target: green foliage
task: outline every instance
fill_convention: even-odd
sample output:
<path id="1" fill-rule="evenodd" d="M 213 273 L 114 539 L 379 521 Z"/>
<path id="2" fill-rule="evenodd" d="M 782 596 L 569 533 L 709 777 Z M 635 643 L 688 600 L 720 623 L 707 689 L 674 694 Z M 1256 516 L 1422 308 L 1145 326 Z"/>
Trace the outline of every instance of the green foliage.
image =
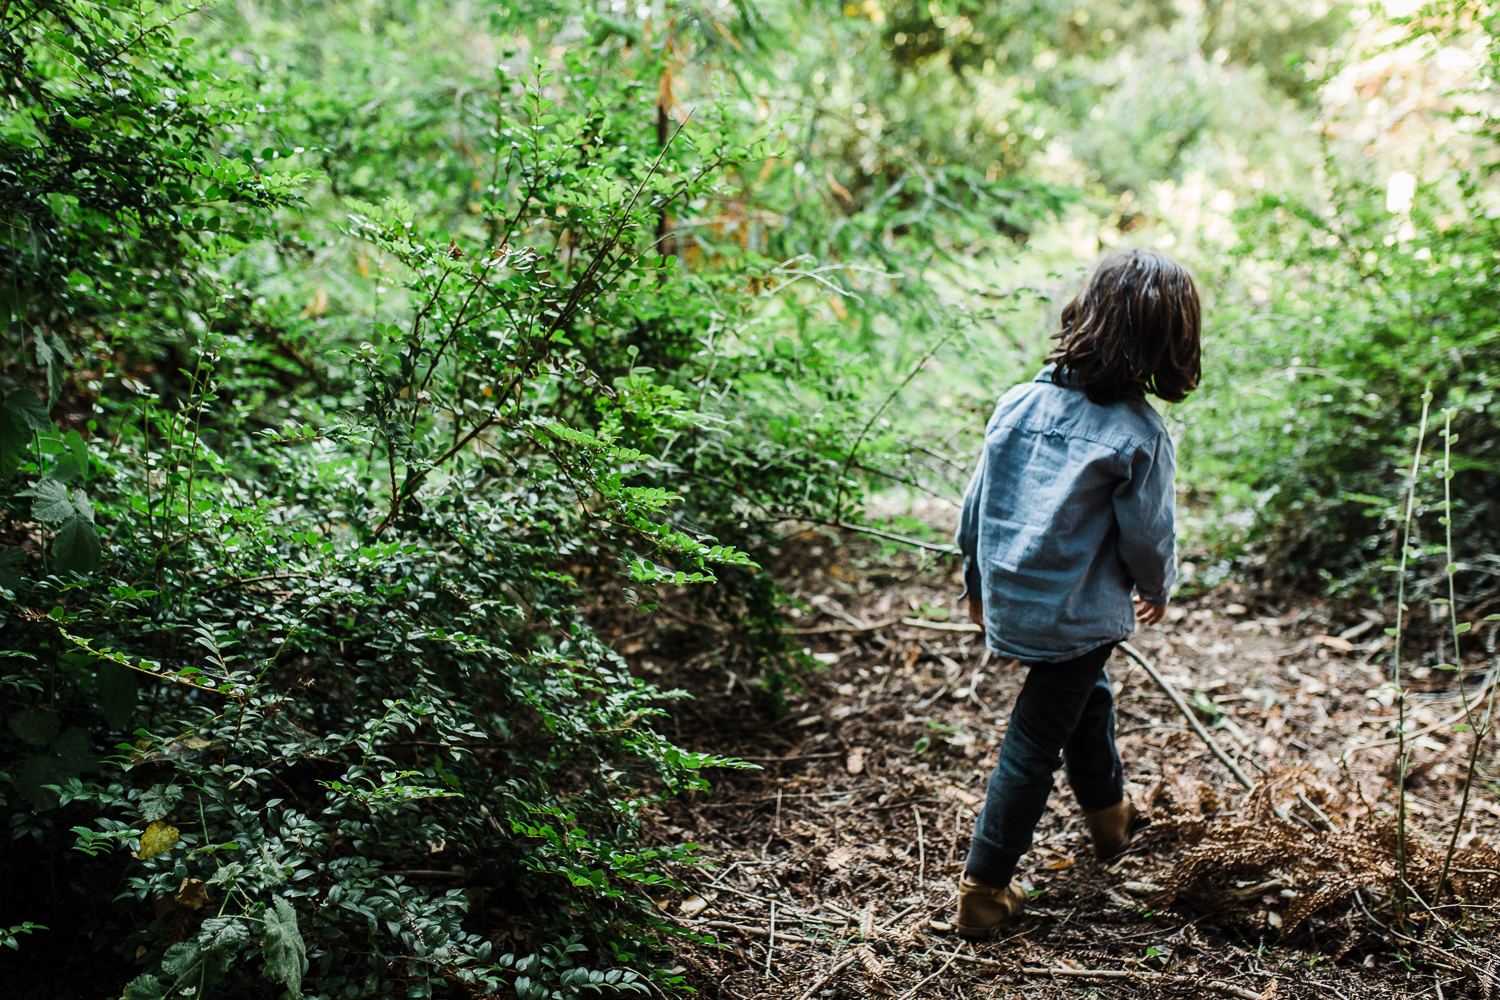
<path id="1" fill-rule="evenodd" d="M 1394 526 L 1403 521 L 1404 488 L 1426 389 L 1434 392 L 1433 412 L 1454 408 L 1458 444 L 1453 454 L 1454 527 L 1464 561 L 1500 550 L 1495 498 L 1500 496 L 1500 468 L 1494 460 L 1500 342 L 1494 332 L 1500 317 L 1500 298 L 1495 295 L 1497 225 L 1476 205 L 1477 189 L 1459 193 L 1463 222 L 1454 221 L 1442 192 L 1421 190 L 1410 213 L 1386 210 L 1385 192 L 1356 177 L 1340 186 L 1333 211 L 1272 197 L 1247 210 L 1236 267 L 1273 276 L 1271 301 L 1223 309 L 1206 370 L 1207 389 L 1183 408 L 1185 462 L 1194 485 L 1214 491 L 1213 505 L 1202 515 L 1223 542 L 1255 544 L 1242 561 L 1280 579 L 1321 578 L 1338 591 L 1395 589 L 1388 568 L 1401 560 Z M 1441 506 L 1443 467 L 1428 453 L 1419 466 L 1416 557 L 1430 557 L 1420 515 Z M 1419 593 L 1431 586 L 1426 558 Z"/>
<path id="2" fill-rule="evenodd" d="M 649 950 L 667 929 L 645 896 L 669 884 L 668 863 L 691 861 L 694 845 L 638 846 L 642 809 L 661 796 L 703 786 L 702 769 L 736 762 L 676 748 L 652 727 L 673 693 L 636 680 L 580 616 L 579 570 L 618 571 L 647 603 L 655 584 L 713 584 L 726 569 L 759 594 L 764 635 L 771 638 L 770 591 L 752 557 L 683 509 L 688 474 L 732 497 L 747 483 L 778 500 L 787 487 L 742 460 L 751 448 L 804 481 L 833 478 L 731 421 L 703 382 L 702 339 L 745 318 L 733 296 L 654 246 L 657 221 L 669 207 L 716 199 L 726 171 L 764 154 L 752 129 L 707 108 L 693 131 L 659 142 L 636 82 L 574 60 L 562 76 L 541 67 L 481 77 L 455 117 L 450 93 L 400 109 L 377 143 L 333 156 L 340 169 L 373 166 L 359 198 L 298 168 L 273 176 L 269 164 L 330 134 L 328 115 L 362 128 L 357 94 L 299 93 L 322 114 L 254 121 L 248 104 L 271 83 L 240 73 L 242 90 L 215 76 L 231 64 L 207 36 L 190 48 L 168 22 L 193 18 L 191 9 L 83 8 L 69 33 L 54 30 L 64 8 L 20 5 L 9 41 L 25 120 L 89 119 L 39 139 L 12 196 L 34 231 L 68 224 L 68 274 L 17 244 L 6 371 L 38 373 L 7 394 L 4 649 L 21 671 L 8 676 L 3 796 L 15 842 L 2 864 L 15 899 L 102 890 L 119 901 L 80 932 L 141 962 L 126 996 L 209 995 L 229 979 L 258 973 L 295 995 L 357 995 L 394 979 L 409 996 L 431 995 L 447 978 L 530 996 L 646 992 L 649 976 L 672 987 Z M 49 142 L 120 168 L 101 200 L 66 203 L 87 218 L 54 219 L 23 197 L 66 182 Z M 404 872 L 454 866 L 490 893 L 489 910 L 531 915 L 513 953 L 499 957 L 462 892 Z M 358 293 L 312 308 L 290 290 L 328 279 L 297 256 L 298 238 L 373 274 Z M 448 184 L 426 155 L 477 121 L 456 207 L 432 196 Z M 187 80 L 154 132 L 104 97 L 112 73 L 139 103 Z M 741 508 L 705 494 L 691 509 L 736 524 Z M 56 80 L 55 60 L 69 67 L 68 104 L 24 73 Z M 327 216 L 316 229 L 292 213 L 294 189 Z M 86 55 L 129 42 L 140 51 L 126 66 Z M 46 857 L 59 877 L 32 885 Z M 359 37 L 357 18 L 328 44 Z"/>
<path id="3" fill-rule="evenodd" d="M 1232 129 L 1306 103 L 1319 49 L 1345 22 L 1343 6 L 1211 5 L 1211 24 L 1176 4 L 782 4 L 616 10 L 615 3 L 140 5 L 19 0 L 0 12 L 1 89 L 0 494 L 0 797 L 13 837 L 0 865 L 8 949 L 48 948 L 37 907 L 75 916 L 69 938 L 121 956 L 125 997 L 494 993 L 563 998 L 681 990 L 665 952 L 677 933 L 650 904 L 695 845 L 642 846 L 646 811 L 736 762 L 675 746 L 661 730 L 673 692 L 636 679 L 584 616 L 601 601 L 648 610 L 677 586 L 732 628 L 704 660 L 756 676 L 774 710 L 790 650 L 768 566 L 785 523 L 857 523 L 871 483 L 953 496 L 994 397 L 1036 365 L 1082 252 L 1054 236 L 1096 210 L 1129 232 L 1151 184 L 1222 174 L 1241 148 L 1269 164 L 1287 131 Z M 1205 390 L 1176 414 L 1201 534 L 1223 558 L 1349 589 L 1379 579 L 1416 403 L 1426 385 L 1457 416 L 1453 516 L 1469 555 L 1494 551 L 1495 236 L 1477 176 L 1458 191 L 1424 187 L 1408 219 L 1384 212 L 1380 180 L 1328 160 L 1338 196 L 1322 199 L 1287 160 L 1258 204 L 1239 213 L 1239 248 L 1201 264 L 1216 300 Z M 937 538 L 927 524 L 896 522 L 903 535 Z M 1441 492 L 1426 465 L 1418 498 Z"/>

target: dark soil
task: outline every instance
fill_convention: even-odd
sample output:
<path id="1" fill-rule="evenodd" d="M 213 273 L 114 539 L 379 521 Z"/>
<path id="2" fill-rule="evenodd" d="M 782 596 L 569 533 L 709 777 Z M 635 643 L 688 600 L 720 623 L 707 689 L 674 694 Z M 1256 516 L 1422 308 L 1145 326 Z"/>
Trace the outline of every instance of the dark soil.
<path id="1" fill-rule="evenodd" d="M 778 568 L 807 611 L 791 613 L 811 660 L 794 672 L 784 715 L 764 688 L 717 658 L 719 632 L 692 623 L 687 604 L 610 628 L 638 673 L 697 696 L 674 707 L 675 736 L 691 748 L 743 758 L 761 770 L 714 770 L 712 793 L 679 800 L 656 818 L 655 840 L 698 843 L 709 865 L 678 874 L 689 889 L 661 899 L 659 906 L 688 932 L 716 936 L 718 945 L 683 944 L 678 959 L 704 998 L 1179 996 L 1445 997 L 1490 995 L 1483 984 L 1500 985 L 1485 940 L 1489 903 L 1473 886 L 1489 885 L 1499 809 L 1490 752 L 1483 753 L 1459 843 L 1469 908 L 1393 910 L 1395 745 L 1345 752 L 1395 735 L 1396 708 L 1380 666 L 1389 647 L 1383 610 L 1273 598 L 1233 587 L 1186 599 L 1159 628 L 1141 630 L 1131 640 L 1195 706 L 1216 739 L 1259 784 L 1252 795 L 1239 788 L 1145 673 L 1117 652 L 1111 663 L 1129 792 L 1154 818 L 1123 857 L 1105 865 L 1093 858 L 1079 813 L 1061 776 L 1020 876 L 1035 892 L 1030 908 L 995 941 L 970 945 L 951 931 L 956 886 L 975 815 L 1024 669 L 985 655 L 979 636 L 962 628 L 951 563 L 810 533 L 789 541 Z M 1473 735 L 1449 723 L 1413 739 L 1408 801 L 1414 886 L 1443 853 L 1458 806 Z M 1407 705 L 1415 726 L 1425 728 L 1462 712 L 1457 672 L 1418 668 Z M 1463 678 L 1469 692 L 1482 691 L 1493 657 L 1493 632 L 1477 637 Z"/>

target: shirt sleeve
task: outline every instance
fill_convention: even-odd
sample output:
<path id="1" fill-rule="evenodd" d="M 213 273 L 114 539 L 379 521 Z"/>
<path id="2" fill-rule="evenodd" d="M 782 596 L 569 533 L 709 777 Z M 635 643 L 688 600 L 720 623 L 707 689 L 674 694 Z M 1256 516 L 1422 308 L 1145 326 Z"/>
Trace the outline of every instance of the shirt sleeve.
<path id="1" fill-rule="evenodd" d="M 1166 604 L 1176 577 L 1175 518 L 1175 451 L 1169 435 L 1162 433 L 1136 450 L 1130 462 L 1129 477 L 1115 489 L 1113 503 L 1119 530 L 1118 552 L 1134 582 L 1135 589 L 1143 600 L 1158 606 Z"/>
<path id="2" fill-rule="evenodd" d="M 977 563 L 978 534 L 985 474 L 985 456 L 982 455 L 965 493 L 958 526 L 955 536 L 955 543 L 963 556 L 964 591 L 959 598 L 982 594 Z"/>

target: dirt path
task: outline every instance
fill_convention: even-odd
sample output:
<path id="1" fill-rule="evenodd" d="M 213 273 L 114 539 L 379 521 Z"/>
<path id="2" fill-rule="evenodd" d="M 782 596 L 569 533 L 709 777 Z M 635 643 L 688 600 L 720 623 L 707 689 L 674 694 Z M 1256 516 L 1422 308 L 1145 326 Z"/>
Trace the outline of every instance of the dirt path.
<path id="1" fill-rule="evenodd" d="M 1378 888 L 1350 897 L 1350 887 L 1375 885 L 1391 871 L 1392 747 L 1377 747 L 1340 762 L 1346 749 L 1392 735 L 1395 709 L 1372 659 L 1387 642 L 1377 612 L 1320 605 L 1289 607 L 1230 590 L 1179 605 L 1161 628 L 1141 631 L 1131 641 L 1159 665 L 1260 785 L 1246 796 L 1141 671 L 1117 654 L 1109 666 L 1118 692 L 1119 738 L 1131 794 L 1153 812 L 1153 823 L 1123 858 L 1106 866 L 1094 860 L 1062 775 L 1019 876 L 1037 892 L 1029 911 L 998 941 L 971 946 L 950 932 L 954 887 L 1021 671 L 984 655 L 976 634 L 953 629 L 957 591 L 945 567 L 809 536 L 789 542 L 782 559 L 788 582 L 810 611 L 792 620 L 823 670 L 807 672 L 786 716 L 776 719 L 760 693 L 734 675 L 685 665 L 682 653 L 713 648 L 678 619 L 657 615 L 647 635 L 625 646 L 636 669 L 697 693 L 675 716 L 686 744 L 755 761 L 762 771 L 716 772 L 713 795 L 675 804 L 651 833 L 660 840 L 694 840 L 715 864 L 682 876 L 693 892 L 663 900 L 663 909 L 686 928 L 716 935 L 722 947 L 684 945 L 679 960 L 705 998 L 1168 996 L 1462 996 L 1486 977 L 1483 937 L 1446 956 L 1391 936 L 1389 896 Z M 1421 845 L 1447 838 L 1470 742 L 1448 726 L 1417 739 L 1409 808 Z M 1488 781 L 1478 785 L 1460 843 L 1487 859 L 1500 810 Z M 1450 686 L 1410 697 L 1418 723 L 1437 723 L 1460 709 L 1453 672 L 1417 671 L 1417 682 Z M 1468 683 L 1483 683 L 1483 660 Z M 1325 895 L 1333 901 L 1302 918 Z"/>

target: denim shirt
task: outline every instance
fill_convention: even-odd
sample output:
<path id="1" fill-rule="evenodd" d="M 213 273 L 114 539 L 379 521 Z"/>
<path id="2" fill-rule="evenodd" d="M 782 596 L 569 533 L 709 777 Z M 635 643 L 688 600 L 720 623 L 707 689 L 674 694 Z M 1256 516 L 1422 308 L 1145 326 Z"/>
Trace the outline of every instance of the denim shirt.
<path id="1" fill-rule="evenodd" d="M 1175 450 L 1163 420 L 1142 397 L 1105 406 L 1091 402 L 1068 374 L 1049 364 L 1032 380 L 1003 394 L 986 428 L 984 452 L 966 491 L 956 542 L 963 554 L 966 592 L 982 595 L 987 643 L 993 652 L 1027 661 L 1058 662 L 1126 637 L 1135 629 L 1131 589 L 1153 605 L 1166 602 L 1176 575 L 1174 516 Z"/>

